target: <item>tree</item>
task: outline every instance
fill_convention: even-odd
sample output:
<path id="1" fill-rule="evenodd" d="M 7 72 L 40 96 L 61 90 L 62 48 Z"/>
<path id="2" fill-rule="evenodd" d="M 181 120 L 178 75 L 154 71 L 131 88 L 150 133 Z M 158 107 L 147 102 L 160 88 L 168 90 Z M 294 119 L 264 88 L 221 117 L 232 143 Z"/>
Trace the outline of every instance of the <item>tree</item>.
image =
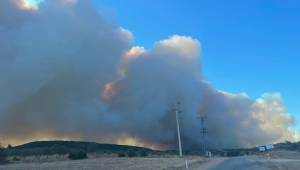
<path id="1" fill-rule="evenodd" d="M 10 144 L 8 144 L 7 149 L 11 149 L 12 147 L 12 145 Z"/>

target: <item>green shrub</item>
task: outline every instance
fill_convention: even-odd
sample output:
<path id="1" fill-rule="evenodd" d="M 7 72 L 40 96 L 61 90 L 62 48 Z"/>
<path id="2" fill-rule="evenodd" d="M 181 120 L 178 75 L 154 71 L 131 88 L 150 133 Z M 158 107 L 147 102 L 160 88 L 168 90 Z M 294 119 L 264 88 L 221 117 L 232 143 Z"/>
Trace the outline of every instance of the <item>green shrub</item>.
<path id="1" fill-rule="evenodd" d="M 13 157 L 13 161 L 20 161 L 20 158 L 15 156 Z"/>
<path id="2" fill-rule="evenodd" d="M 127 156 L 123 153 L 118 153 L 118 157 L 124 157 Z"/>
<path id="3" fill-rule="evenodd" d="M 129 151 L 127 154 L 128 157 L 136 157 L 137 155 L 137 153 L 133 151 Z"/>
<path id="4" fill-rule="evenodd" d="M 68 158 L 71 160 L 75 160 L 86 159 L 87 157 L 87 153 L 82 151 L 76 151 L 78 152 L 73 152 L 68 155 Z"/>
<path id="5" fill-rule="evenodd" d="M 140 151 L 139 154 L 140 157 L 147 157 L 148 155 L 149 154 L 145 151 Z"/>

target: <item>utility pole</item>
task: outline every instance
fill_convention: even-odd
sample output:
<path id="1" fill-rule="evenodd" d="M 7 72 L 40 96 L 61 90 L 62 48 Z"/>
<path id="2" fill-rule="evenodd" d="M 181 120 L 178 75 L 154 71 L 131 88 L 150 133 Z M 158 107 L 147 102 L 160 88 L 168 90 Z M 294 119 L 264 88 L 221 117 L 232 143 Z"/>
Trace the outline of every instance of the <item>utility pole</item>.
<path id="1" fill-rule="evenodd" d="M 182 157 L 182 153 L 181 138 L 180 130 L 179 119 L 179 113 L 181 113 L 180 109 L 179 111 L 180 102 L 177 102 L 174 109 L 176 118 L 177 128 L 178 142 L 179 152 L 179 156 Z"/>
<path id="2" fill-rule="evenodd" d="M 200 117 L 201 123 L 201 127 L 200 132 L 202 135 L 202 151 L 205 156 L 206 152 L 206 143 L 205 139 L 206 135 L 208 132 L 206 127 L 205 126 L 205 122 L 204 124 L 206 117 L 206 115 L 201 115 Z"/>

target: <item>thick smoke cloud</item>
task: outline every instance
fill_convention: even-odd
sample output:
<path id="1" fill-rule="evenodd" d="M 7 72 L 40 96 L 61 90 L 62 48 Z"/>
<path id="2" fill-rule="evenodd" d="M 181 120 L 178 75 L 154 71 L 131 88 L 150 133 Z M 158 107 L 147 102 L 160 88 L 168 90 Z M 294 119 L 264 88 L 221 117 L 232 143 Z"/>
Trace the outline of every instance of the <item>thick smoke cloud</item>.
<path id="1" fill-rule="evenodd" d="M 11 25 L 11 22 L 1 22 L 0 29 L 1 45 L 0 65 L 1 69 L 0 78 L 0 134 L 2 139 L 28 140 L 45 136 L 79 137 L 101 135 L 110 122 L 105 120 L 112 118 L 103 116 L 105 108 L 99 99 L 100 94 L 104 84 L 116 78 L 118 63 L 121 57 L 131 46 L 132 40 L 130 34 L 111 23 L 107 23 L 97 12 L 90 1 L 81 1 L 76 5 L 66 4 L 59 0 L 42 3 L 40 9 L 22 19 L 22 23 Z M 10 21 L 11 13 L 32 13 L 34 11 L 21 9 L 16 6 L 13 11 L 6 12 L 0 16 Z M 6 6 L 11 5 L 15 1 L 9 1 Z"/>
<path id="2" fill-rule="evenodd" d="M 201 46 L 200 42 L 190 37 L 174 35 L 168 39 L 157 42 L 151 50 L 147 50 L 142 47 L 133 47 L 133 37 L 130 32 L 117 26 L 114 22 L 107 21 L 96 9 L 90 0 L 49 0 L 40 4 L 38 9 L 25 7 L 21 0 L 0 1 L 0 135 L 0 140 L 5 143 L 19 143 L 32 140 L 55 139 L 69 139 L 88 140 L 126 144 L 131 144 L 161 148 L 171 148 L 176 146 L 175 116 L 171 109 L 173 104 L 180 100 L 182 112 L 180 116 L 184 149 L 190 149 L 199 147 L 202 140 L 200 133 L 200 115 L 207 115 L 206 125 L 210 132 L 206 140 L 213 147 L 228 147 L 249 146 L 287 140 L 294 140 L 295 133 L 291 130 L 294 120 L 288 113 L 279 94 L 265 94 L 257 100 L 252 100 L 245 94 L 232 94 L 214 89 L 208 82 L 203 79 L 200 57 L 201 51 Z"/>
<path id="3" fill-rule="evenodd" d="M 289 129 L 294 123 L 294 119 L 290 117 L 279 94 L 264 94 L 261 98 L 254 101 L 249 98 L 246 94 L 240 94 L 236 95 L 220 91 L 215 89 L 202 78 L 201 73 L 201 67 L 199 59 L 200 50 L 200 43 L 190 37 L 179 36 L 175 35 L 168 39 L 156 43 L 153 50 L 147 51 L 140 47 L 136 48 L 132 48 L 124 58 L 120 79 L 116 81 L 109 83 L 103 97 L 108 103 L 112 112 L 119 112 L 125 122 L 138 122 L 128 124 L 129 130 L 134 130 L 129 134 L 134 134 L 149 142 L 153 143 L 157 142 L 168 146 L 173 145 L 176 138 L 174 114 L 169 112 L 170 106 L 180 100 L 182 112 L 181 117 L 185 147 L 189 148 L 198 147 L 201 142 L 200 125 L 198 116 L 207 116 L 206 125 L 209 130 L 208 136 L 206 140 L 212 147 L 226 147 L 249 146 L 260 144 L 294 139 L 294 133 Z M 149 135 L 149 131 L 154 132 Z"/>

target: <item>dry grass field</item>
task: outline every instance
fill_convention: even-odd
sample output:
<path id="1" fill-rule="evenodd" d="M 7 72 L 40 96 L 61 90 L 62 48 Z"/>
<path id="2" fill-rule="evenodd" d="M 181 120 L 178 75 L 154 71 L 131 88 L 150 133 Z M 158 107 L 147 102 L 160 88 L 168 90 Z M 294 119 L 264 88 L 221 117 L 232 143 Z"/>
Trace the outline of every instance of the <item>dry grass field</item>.
<path id="1" fill-rule="evenodd" d="M 123 158 L 111 157 L 109 158 L 102 157 L 98 158 L 95 158 L 83 160 L 70 161 L 68 160 L 52 162 L 36 163 L 17 163 L 6 165 L 0 166 L 0 170 L 59 170 L 177 170 L 185 168 L 185 159 L 172 157 L 170 158 Z M 198 157 L 189 158 L 190 164 L 200 162 L 204 160 Z"/>
<path id="2" fill-rule="evenodd" d="M 278 150 L 277 151 L 273 151 L 265 154 L 253 157 L 254 159 L 259 160 L 267 167 L 272 170 L 296 170 L 300 169 L 300 152 L 296 151 Z"/>
<path id="3" fill-rule="evenodd" d="M 89 159 L 71 161 L 65 156 L 60 156 L 56 155 L 50 156 L 28 157 L 24 157 L 20 160 L 9 164 L 0 166 L 0 170 L 185 170 L 185 161 L 189 160 L 189 170 L 231 170 L 235 168 L 241 170 L 245 169 L 262 170 L 298 170 L 300 166 L 300 152 L 292 151 L 280 151 L 273 151 L 256 155 L 236 157 L 220 157 L 206 158 L 196 157 L 179 158 L 175 156 L 161 157 L 144 157 L 146 158 L 136 157 L 131 158 L 127 157 L 116 157 L 116 155 L 89 155 Z"/>

